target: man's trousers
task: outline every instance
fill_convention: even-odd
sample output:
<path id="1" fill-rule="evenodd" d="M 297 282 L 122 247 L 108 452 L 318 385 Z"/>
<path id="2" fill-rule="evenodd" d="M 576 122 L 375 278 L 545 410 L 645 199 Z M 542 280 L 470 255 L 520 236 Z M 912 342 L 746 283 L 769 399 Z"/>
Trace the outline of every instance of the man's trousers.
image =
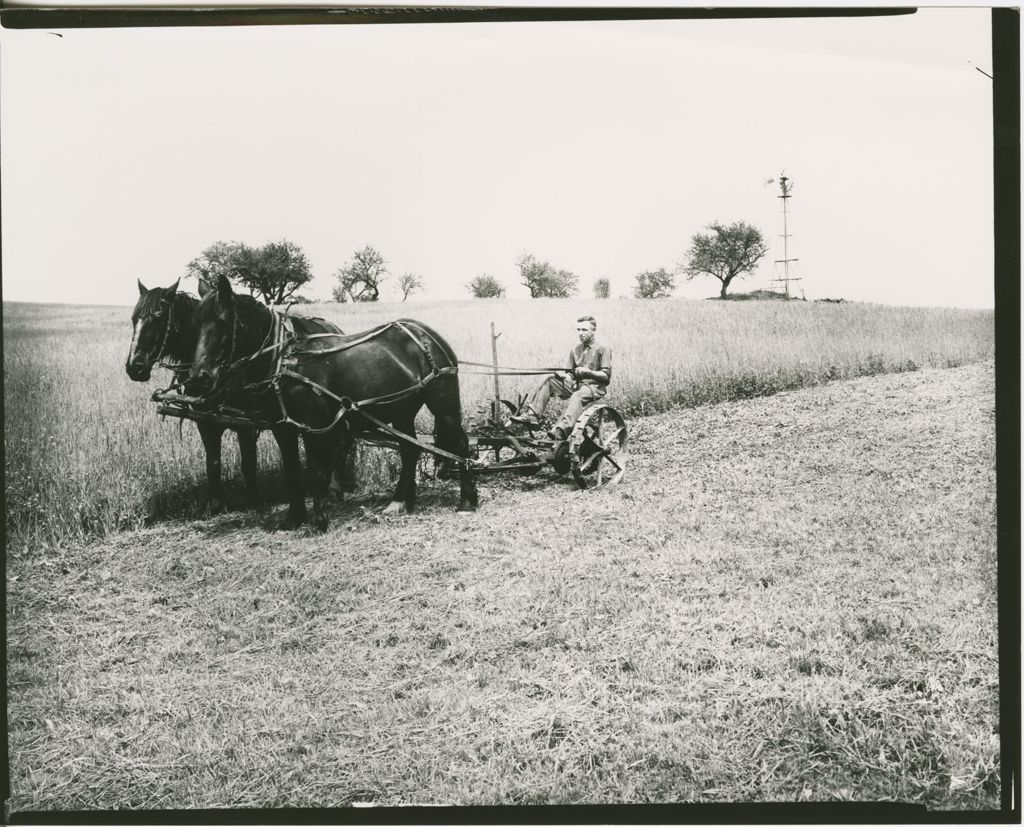
<path id="1" fill-rule="evenodd" d="M 550 375 L 535 390 L 527 401 L 527 405 L 541 418 L 552 395 L 560 399 L 568 399 L 565 410 L 554 426 L 563 430 L 568 435 L 584 408 L 606 395 L 606 391 L 603 386 L 585 383 L 574 389 L 573 383 Z"/>

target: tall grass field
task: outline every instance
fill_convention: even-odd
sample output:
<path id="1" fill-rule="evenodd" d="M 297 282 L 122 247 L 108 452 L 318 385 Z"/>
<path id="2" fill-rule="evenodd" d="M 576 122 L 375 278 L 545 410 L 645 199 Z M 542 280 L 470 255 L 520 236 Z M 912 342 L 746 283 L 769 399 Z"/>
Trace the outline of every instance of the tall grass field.
<path id="1" fill-rule="evenodd" d="M 574 319 L 583 312 L 597 316 L 597 340 L 612 345 L 614 370 L 609 401 L 630 418 L 666 410 L 765 395 L 845 378 L 931 367 L 952 367 L 990 358 L 994 350 L 993 312 L 986 311 L 793 302 L 652 301 L 619 299 L 599 301 L 561 300 L 480 300 L 311 306 L 301 311 L 325 317 L 352 333 L 404 315 L 429 323 L 449 340 L 462 360 L 491 361 L 490 322 L 499 332 L 499 362 L 520 368 L 562 365 L 574 340 Z M 131 335 L 130 308 L 16 304 L 4 304 L 6 539 L 8 554 L 26 554 L 53 545 L 79 542 L 165 518 L 200 515 L 205 504 L 205 469 L 201 442 L 193 424 L 158 417 L 149 395 L 170 380 L 169 372 L 157 370 L 149 384 L 131 383 L 123 367 Z M 461 380 L 466 420 L 494 394 L 491 377 L 467 374 Z M 269 434 L 260 439 L 260 462 L 269 496 L 280 496 L 277 449 Z M 224 464 L 228 495 L 240 499 L 238 457 L 233 440 L 226 434 Z M 513 398 L 530 390 L 535 377 L 502 378 L 502 397 Z M 419 424 L 429 431 L 429 417 Z"/>

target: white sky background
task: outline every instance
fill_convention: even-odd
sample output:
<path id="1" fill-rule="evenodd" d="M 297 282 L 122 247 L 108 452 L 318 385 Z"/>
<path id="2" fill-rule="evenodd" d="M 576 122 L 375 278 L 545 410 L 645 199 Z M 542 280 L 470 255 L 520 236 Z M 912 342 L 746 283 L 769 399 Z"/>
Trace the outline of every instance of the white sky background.
<path id="1" fill-rule="evenodd" d="M 518 282 L 515 260 L 524 251 L 578 274 L 584 297 L 598 276 L 611 278 L 613 296 L 630 294 L 636 273 L 682 262 L 691 236 L 712 220 L 752 222 L 774 245 L 754 278 L 734 283 L 733 291 L 767 286 L 782 245 L 779 188 L 764 183 L 784 170 L 796 182 L 790 204 L 790 250 L 808 298 L 835 297 L 892 304 L 992 307 L 992 82 L 973 67 L 991 72 L 990 11 L 934 8 L 906 16 L 857 19 L 547 23 L 74 30 L 0 31 L 3 296 L 5 300 L 132 304 L 138 276 L 148 286 L 171 284 L 206 246 L 219 239 L 259 244 L 287 237 L 305 249 L 316 278 L 305 294 L 328 299 L 335 271 L 366 243 L 381 250 L 394 276 L 410 270 L 424 276 L 428 299 L 466 298 L 465 282 L 485 271 L 505 282 L 512 298 L 529 295 Z M 719 282 L 706 278 L 682 284 L 676 296 L 716 296 Z"/>

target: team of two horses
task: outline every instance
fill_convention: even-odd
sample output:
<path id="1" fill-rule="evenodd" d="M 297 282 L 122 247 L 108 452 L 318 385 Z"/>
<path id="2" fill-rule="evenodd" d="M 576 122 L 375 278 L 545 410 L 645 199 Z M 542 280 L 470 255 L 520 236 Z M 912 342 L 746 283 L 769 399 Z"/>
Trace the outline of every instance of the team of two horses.
<path id="1" fill-rule="evenodd" d="M 415 441 L 415 417 L 424 404 L 435 418 L 435 446 L 458 457 L 470 457 L 469 439 L 462 426 L 456 355 L 441 336 L 423 323 L 406 319 L 349 336 L 327 321 L 299 316 L 288 316 L 290 330 L 282 331 L 282 315 L 249 296 L 236 293 L 223 275 L 211 286 L 200 282 L 200 299 L 178 292 L 177 287 L 147 289 L 139 281 L 139 298 L 132 315 L 133 335 L 125 370 L 133 381 L 148 381 L 154 365 L 168 366 L 188 394 L 227 404 L 248 413 L 254 423 L 268 423 L 280 449 L 290 505 L 283 527 L 297 527 L 308 520 L 297 438 L 303 438 L 313 503 L 311 524 L 320 531 L 327 528 L 326 504 L 336 456 L 347 449 L 356 434 L 386 427 L 411 439 L 398 439 L 402 472 L 386 513 L 395 514 L 413 510 L 416 496 L 416 464 L 422 449 Z M 206 453 L 211 508 L 222 508 L 220 456 L 224 425 L 199 419 L 198 425 Z M 249 505 L 260 503 L 256 480 L 256 426 L 232 426 L 238 437 Z M 472 469 L 461 463 L 459 511 L 474 511 L 479 501 Z"/>

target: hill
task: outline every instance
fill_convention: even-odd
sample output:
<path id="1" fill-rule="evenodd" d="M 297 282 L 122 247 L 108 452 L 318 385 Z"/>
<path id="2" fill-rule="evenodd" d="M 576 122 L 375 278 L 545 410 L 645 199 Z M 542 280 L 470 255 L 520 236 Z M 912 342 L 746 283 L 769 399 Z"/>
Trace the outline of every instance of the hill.
<path id="1" fill-rule="evenodd" d="M 9 560 L 7 614 L 12 811 L 58 808 L 336 806 L 355 802 L 472 804 L 810 800 L 899 800 L 946 808 L 995 808 L 999 798 L 993 363 L 855 379 L 772 396 L 669 412 L 634 421 L 628 478 L 618 487 L 588 493 L 546 475 L 484 482 L 480 512 L 457 517 L 452 484 L 426 488 L 417 515 L 383 521 L 368 511 L 380 498 L 340 504 L 326 536 L 270 532 L 275 513 L 172 522 L 87 545 Z"/>

